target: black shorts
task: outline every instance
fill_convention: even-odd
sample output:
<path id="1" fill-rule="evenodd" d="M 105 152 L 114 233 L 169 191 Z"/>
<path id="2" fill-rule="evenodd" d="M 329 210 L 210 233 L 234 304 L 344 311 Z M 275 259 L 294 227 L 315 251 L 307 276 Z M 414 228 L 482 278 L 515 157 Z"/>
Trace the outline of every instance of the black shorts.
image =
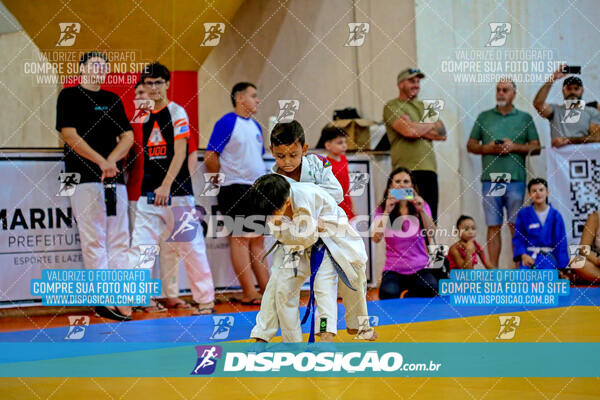
<path id="1" fill-rule="evenodd" d="M 244 184 L 232 184 L 225 186 L 221 186 L 217 198 L 218 208 L 221 213 L 235 221 L 236 218 L 246 218 L 252 216 L 254 213 L 251 207 L 250 200 L 247 194 L 252 185 Z M 258 217 L 252 224 L 243 224 L 241 233 L 237 231 L 240 225 L 236 224 L 229 229 L 230 233 L 234 229 L 233 236 L 239 236 L 243 234 L 251 233 L 264 234 L 265 222 L 265 217 L 263 216 L 258 221 Z"/>

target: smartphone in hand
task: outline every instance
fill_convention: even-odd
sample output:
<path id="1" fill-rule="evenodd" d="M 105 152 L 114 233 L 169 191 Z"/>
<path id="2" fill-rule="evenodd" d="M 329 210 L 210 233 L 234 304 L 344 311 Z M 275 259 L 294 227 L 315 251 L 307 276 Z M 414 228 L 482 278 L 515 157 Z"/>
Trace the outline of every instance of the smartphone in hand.
<path id="1" fill-rule="evenodd" d="M 146 194 L 148 204 L 154 205 L 156 196 L 154 192 L 150 192 Z M 171 203 L 171 195 L 169 195 L 168 200 L 168 204 L 170 207 Z"/>
<path id="2" fill-rule="evenodd" d="M 581 74 L 581 66 L 571 66 L 567 65 L 562 68 L 562 72 L 566 74 Z"/>
<path id="3" fill-rule="evenodd" d="M 413 200 L 414 198 L 414 190 L 411 188 L 397 188 L 395 189 L 391 189 L 390 191 L 390 195 L 398 200 Z"/>

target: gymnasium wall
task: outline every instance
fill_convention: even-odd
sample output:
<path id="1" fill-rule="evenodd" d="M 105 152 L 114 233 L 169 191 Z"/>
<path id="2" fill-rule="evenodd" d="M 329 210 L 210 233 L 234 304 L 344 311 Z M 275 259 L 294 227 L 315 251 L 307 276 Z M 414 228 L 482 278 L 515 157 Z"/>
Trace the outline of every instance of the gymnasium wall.
<path id="1" fill-rule="evenodd" d="M 232 85 L 239 81 L 249 81 L 257 84 L 262 104 L 256 117 L 266 132 L 269 116 L 278 115 L 278 99 L 296 99 L 301 102 L 296 117 L 305 128 L 308 143 L 312 146 L 316 144 L 322 128 L 332 117 L 333 110 L 351 106 L 357 108 L 362 117 L 381 121 L 383 104 L 398 94 L 395 82 L 397 73 L 403 68 L 408 67 L 416 56 L 414 17 L 414 3 L 410 1 L 385 1 L 367 0 L 351 3 L 346 0 L 292 0 L 288 2 L 267 0 L 245 2 L 239 9 L 218 46 L 211 52 L 199 72 L 199 96 L 200 146 L 207 144 L 214 123 L 231 108 L 229 96 Z M 348 22 L 369 22 L 370 28 L 362 47 L 344 47 L 349 38 Z"/>
<path id="2" fill-rule="evenodd" d="M 235 82 L 245 80 L 257 83 L 262 104 L 256 117 L 266 132 L 269 117 L 278 113 L 278 99 L 298 99 L 300 103 L 297 119 L 305 126 L 309 145 L 315 145 L 321 128 L 330 118 L 334 109 L 354 105 L 365 118 L 380 120 L 382 105 L 397 94 L 394 77 L 401 68 L 418 65 L 428 76 L 422 83 L 421 98 L 438 98 L 446 100 L 442 118 L 449 130 L 448 142 L 435 144 L 440 176 L 440 227 L 450 229 L 461 212 L 473 215 L 479 224 L 479 240 L 485 243 L 485 226 L 481 207 L 479 177 L 480 157 L 467 154 L 465 147 L 469 132 L 478 113 L 494 106 L 494 83 L 456 84 L 454 75 L 442 70 L 442 61 L 456 58 L 454 49 L 482 49 L 489 38 L 491 22 L 509 22 L 513 25 L 505 46 L 515 49 L 529 48 L 551 50 L 554 61 L 565 60 L 582 66 L 586 102 L 600 97 L 598 61 L 599 53 L 595 44 L 598 33 L 599 10 L 594 0 L 582 0 L 571 4 L 558 1 L 507 2 L 443 0 L 433 2 L 391 1 L 383 8 L 382 1 L 364 0 L 350 4 L 344 0 L 293 0 L 287 1 L 244 1 L 227 26 L 218 46 L 212 50 L 198 71 L 198 120 L 201 148 L 206 145 L 214 123 L 230 109 L 229 92 Z M 0 83 L 4 95 L 0 97 L 3 123 L 0 127 L 0 147 L 42 147 L 60 145 L 54 127 L 57 87 L 35 85 L 31 76 L 22 72 L 25 61 L 35 59 L 39 51 L 3 6 L 0 12 Z M 516 106 L 535 115 L 531 101 L 541 83 L 518 83 Z M 344 47 L 349 35 L 348 22 L 369 22 L 370 31 L 361 47 Z M 544 151 L 529 164 L 531 175 L 545 175 L 545 156 Z M 550 142 L 548 122 L 534 116 L 544 147 Z M 561 101 L 558 84 L 551 92 L 549 101 Z M 509 263 L 508 246 L 504 246 L 502 262 Z M 509 244 L 508 231 L 503 234 L 503 243 Z M 440 238 L 441 243 L 450 243 L 454 238 Z"/>
<path id="3" fill-rule="evenodd" d="M 248 80 L 258 84 L 263 103 L 256 117 L 266 131 L 269 116 L 277 114 L 277 99 L 300 99 L 300 109 L 297 116 L 306 128 L 308 141 L 311 145 L 316 143 L 320 130 L 330 118 L 334 109 L 349 106 L 356 107 L 364 118 L 381 120 L 382 104 L 396 96 L 395 77 L 399 70 L 410 65 L 410 60 L 416 57 L 414 17 L 414 5 L 412 1 L 393 2 L 394 8 L 380 6 L 381 2 L 370 0 L 359 1 L 353 5 L 344 0 L 292 0 L 287 2 L 267 1 L 244 1 L 227 26 L 218 46 L 214 47 L 199 70 L 198 84 L 199 88 L 198 103 L 200 146 L 205 147 L 215 121 L 231 108 L 228 94 L 234 82 Z M 0 97 L 0 108 L 12 111 L 6 114 L 6 121 L 0 129 L 1 146 L 33 147 L 56 146 L 60 143 L 53 129 L 55 116 L 54 110 L 58 87 L 34 85 L 32 76 L 23 72 L 24 62 L 37 59 L 38 49 L 35 45 L 14 21 L 9 11 L 2 7 L 0 21 L 20 31 L 0 35 L 0 63 L 9 67 L 0 69 L 1 84 L 20 96 L 20 101 L 9 95 Z M 344 47 L 349 37 L 348 22 L 369 22 L 370 31 L 361 47 Z M 34 115 L 30 117 L 31 111 L 39 109 Z"/>
<path id="4" fill-rule="evenodd" d="M 421 86 L 421 98 L 437 98 L 445 100 L 445 107 L 441 115 L 449 131 L 448 142 L 436 144 L 441 196 L 440 209 L 440 225 L 450 227 L 462 212 L 474 216 L 478 224 L 478 242 L 485 243 L 486 228 L 481 203 L 481 187 L 479 181 L 481 169 L 481 157 L 467 154 L 466 143 L 475 119 L 480 112 L 495 106 L 495 83 L 456 83 L 456 73 L 449 73 L 444 61 L 466 59 L 455 54 L 455 49 L 482 50 L 490 38 L 490 22 L 507 22 L 511 24 L 511 30 L 504 45 L 497 48 L 546 50 L 552 52 L 543 62 L 564 60 L 574 65 L 581 65 L 585 92 L 583 98 L 587 101 L 600 99 L 599 65 L 600 55 L 597 44 L 599 31 L 600 9 L 596 0 L 585 0 L 573 2 L 536 0 L 523 1 L 478 1 L 440 0 L 427 2 L 417 1 L 415 11 L 417 56 L 420 66 L 427 75 Z M 517 83 L 516 107 L 530 113 L 533 117 L 543 146 L 549 146 L 549 122 L 538 116 L 532 105 L 533 99 L 542 82 L 530 83 Z M 543 150 L 541 155 L 530 159 L 528 175 L 546 176 L 545 166 L 546 154 Z M 500 264 L 510 265 L 510 237 L 507 227 L 503 233 L 503 251 Z M 557 83 L 548 96 L 548 102 L 562 103 L 561 84 Z M 513 71 L 519 72 L 516 66 Z"/>
<path id="5" fill-rule="evenodd" d="M 38 49 L 23 30 L 0 34 L 0 89 L 2 93 L 0 97 L 0 108 L 3 122 L 0 126 L 0 147 L 55 147 L 60 145 L 58 135 L 54 128 L 56 108 L 56 99 L 60 88 L 56 85 L 36 85 L 34 76 L 23 73 L 25 62 L 37 58 L 40 54 Z M 0 12 L 0 19 L 6 21 L 5 14 Z"/>

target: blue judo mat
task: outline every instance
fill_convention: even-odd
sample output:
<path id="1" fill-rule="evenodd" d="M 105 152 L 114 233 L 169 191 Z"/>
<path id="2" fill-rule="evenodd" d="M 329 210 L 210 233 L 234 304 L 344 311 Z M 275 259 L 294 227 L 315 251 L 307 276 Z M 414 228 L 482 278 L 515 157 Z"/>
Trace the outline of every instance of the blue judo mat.
<path id="1" fill-rule="evenodd" d="M 176 343 L 233 341 L 249 339 L 250 332 L 255 323 L 257 311 L 213 315 L 164 318 L 123 322 L 92 324 L 86 327 L 84 338 L 77 340 L 65 340 L 69 327 L 63 327 L 20 331 L 0 333 L 0 342 L 59 342 L 63 341 L 78 342 L 145 343 Z M 454 306 L 449 304 L 448 297 L 422 298 L 411 298 L 368 302 L 369 315 L 378 317 L 378 325 L 386 325 L 441 320 L 458 318 L 572 306 L 600 306 L 600 288 L 571 288 L 569 296 L 559 297 L 559 305 L 546 307 L 501 306 Z M 228 315 L 234 317 L 227 337 L 223 339 L 211 339 L 215 325 L 214 317 Z M 338 304 L 338 330 L 345 329 L 343 304 Z M 302 326 L 304 333 L 309 333 L 308 323 Z M 55 318 L 67 318 L 66 314 Z M 305 312 L 302 307 L 299 314 Z"/>

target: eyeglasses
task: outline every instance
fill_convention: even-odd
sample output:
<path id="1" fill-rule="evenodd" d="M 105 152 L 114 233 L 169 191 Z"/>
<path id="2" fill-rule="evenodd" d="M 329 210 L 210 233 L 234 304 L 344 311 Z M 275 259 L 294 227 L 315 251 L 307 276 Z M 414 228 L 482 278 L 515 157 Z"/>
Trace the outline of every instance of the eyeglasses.
<path id="1" fill-rule="evenodd" d="M 151 88 L 154 87 L 159 88 L 163 86 L 166 82 L 165 80 L 158 80 L 160 81 L 150 82 L 144 82 L 144 85 Z"/>

